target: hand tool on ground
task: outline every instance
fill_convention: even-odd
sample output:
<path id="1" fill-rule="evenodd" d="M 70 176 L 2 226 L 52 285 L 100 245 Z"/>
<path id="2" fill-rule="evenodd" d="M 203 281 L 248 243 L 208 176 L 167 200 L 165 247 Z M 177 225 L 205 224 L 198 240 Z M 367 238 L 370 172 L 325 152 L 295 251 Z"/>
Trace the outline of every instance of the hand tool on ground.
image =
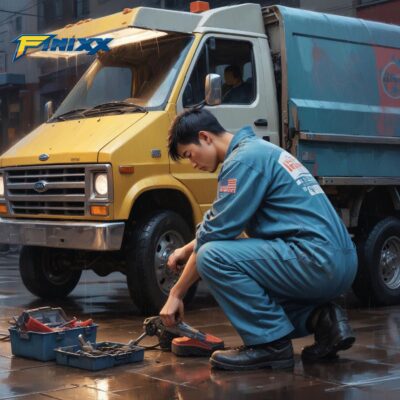
<path id="1" fill-rule="evenodd" d="M 223 340 L 210 334 L 204 333 L 204 338 L 200 340 L 188 337 L 187 336 L 175 338 L 172 341 L 171 346 L 171 350 L 175 355 L 180 356 L 205 356 L 209 357 L 214 351 L 224 349 L 224 344 Z"/>
<path id="2" fill-rule="evenodd" d="M 160 316 L 153 316 L 145 319 L 143 323 L 143 328 L 144 332 L 136 340 L 132 340 L 127 344 L 131 346 L 136 346 L 147 336 L 151 337 L 153 336 L 157 336 L 160 342 L 156 345 L 147 347 L 141 346 L 148 349 L 153 348 L 160 346 L 161 350 L 166 351 L 171 351 L 171 343 L 174 338 L 179 336 L 179 334 L 174 333 L 169 330 L 169 328 L 165 327 L 161 320 Z"/>
<path id="3" fill-rule="evenodd" d="M 138 337 L 135 341 L 130 341 L 128 345 L 136 345 L 147 336 L 157 336 L 159 339 L 159 345 L 163 351 L 173 351 L 176 355 L 183 356 L 190 356 L 194 355 L 203 356 L 209 356 L 213 351 L 224 348 L 224 343 L 221 339 L 206 333 L 200 331 L 183 322 L 180 322 L 176 325 L 172 327 L 166 327 L 159 316 L 156 316 L 145 319 L 143 325 L 144 333 Z"/>

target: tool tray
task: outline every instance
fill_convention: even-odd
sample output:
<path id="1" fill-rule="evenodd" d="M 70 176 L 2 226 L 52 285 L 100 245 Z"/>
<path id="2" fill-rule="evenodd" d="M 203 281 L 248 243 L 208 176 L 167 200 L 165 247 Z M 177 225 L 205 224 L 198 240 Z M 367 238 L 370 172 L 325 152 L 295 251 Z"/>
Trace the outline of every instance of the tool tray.
<path id="1" fill-rule="evenodd" d="M 78 345 L 63 347 L 55 349 L 56 357 L 56 363 L 60 365 L 68 366 L 88 370 L 95 371 L 125 364 L 143 361 L 144 357 L 144 349 L 139 346 L 129 346 L 125 344 L 113 342 L 100 342 L 98 343 L 92 343 L 92 347 L 96 350 L 107 348 L 110 349 L 108 355 L 107 353 L 99 355 L 87 353 L 82 351 L 80 346 Z"/>
<path id="2" fill-rule="evenodd" d="M 92 342 L 96 342 L 97 325 L 95 324 L 85 327 L 79 327 L 57 332 L 29 332 L 22 331 L 14 327 L 9 328 L 11 344 L 12 355 L 44 361 L 54 360 L 56 358 L 55 349 L 59 347 L 75 345 L 79 343 L 78 337 L 81 333 L 86 340 Z"/>

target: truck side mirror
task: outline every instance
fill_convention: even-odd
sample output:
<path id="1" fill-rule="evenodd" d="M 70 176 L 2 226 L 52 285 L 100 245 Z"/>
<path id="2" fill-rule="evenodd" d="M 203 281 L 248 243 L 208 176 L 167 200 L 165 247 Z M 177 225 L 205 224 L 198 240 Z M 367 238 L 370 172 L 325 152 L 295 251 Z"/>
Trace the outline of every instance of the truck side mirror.
<path id="1" fill-rule="evenodd" d="M 221 104 L 222 98 L 222 92 L 221 77 L 220 75 L 211 73 L 206 76 L 205 81 L 205 101 L 207 105 L 212 105 L 212 106 Z"/>
<path id="2" fill-rule="evenodd" d="M 46 102 L 44 107 L 45 109 L 45 116 L 44 114 L 45 121 L 48 121 L 52 116 L 54 112 L 53 107 L 53 103 L 50 99 L 50 101 Z"/>

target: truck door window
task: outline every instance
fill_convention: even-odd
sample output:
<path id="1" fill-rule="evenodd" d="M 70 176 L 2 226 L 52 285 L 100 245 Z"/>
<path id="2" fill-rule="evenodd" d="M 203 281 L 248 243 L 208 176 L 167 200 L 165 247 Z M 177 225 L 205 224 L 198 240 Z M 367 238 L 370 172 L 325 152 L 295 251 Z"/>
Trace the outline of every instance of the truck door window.
<path id="1" fill-rule="evenodd" d="M 183 94 L 183 107 L 189 107 L 194 106 L 204 100 L 204 84 L 206 75 L 210 73 L 215 73 L 220 75 L 223 81 L 222 90 L 222 104 L 251 104 L 254 100 L 256 96 L 256 79 L 253 52 L 252 46 L 250 42 L 234 40 L 210 38 L 204 45 L 199 56 Z"/>

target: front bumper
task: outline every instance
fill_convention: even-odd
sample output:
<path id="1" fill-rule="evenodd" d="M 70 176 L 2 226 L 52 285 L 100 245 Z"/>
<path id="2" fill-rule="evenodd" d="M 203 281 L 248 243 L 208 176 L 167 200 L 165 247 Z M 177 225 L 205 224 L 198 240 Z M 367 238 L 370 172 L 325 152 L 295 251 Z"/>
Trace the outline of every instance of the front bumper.
<path id="1" fill-rule="evenodd" d="M 44 221 L 0 218 L 0 243 L 49 247 L 74 249 L 107 251 L 120 250 L 124 233 L 125 222 L 102 222 Z"/>

